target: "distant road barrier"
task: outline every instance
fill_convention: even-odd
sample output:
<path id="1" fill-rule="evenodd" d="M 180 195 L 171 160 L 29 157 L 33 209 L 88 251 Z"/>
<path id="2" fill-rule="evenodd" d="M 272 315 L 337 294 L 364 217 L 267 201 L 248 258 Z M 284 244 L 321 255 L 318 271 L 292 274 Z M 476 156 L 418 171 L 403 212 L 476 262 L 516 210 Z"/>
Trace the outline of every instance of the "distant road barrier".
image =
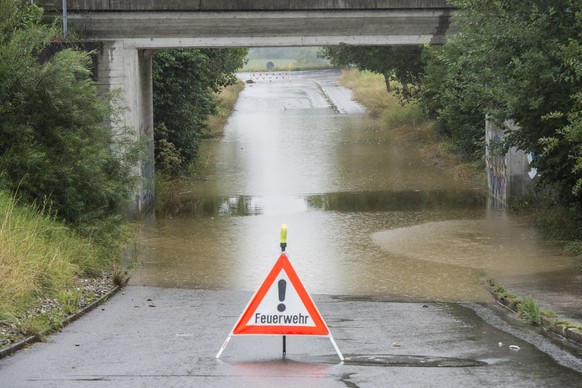
<path id="1" fill-rule="evenodd" d="M 278 80 L 291 79 L 291 72 L 287 71 L 284 71 L 280 72 L 275 72 L 255 73 L 251 73 L 249 76 L 249 80 L 257 81 L 264 80 Z"/>

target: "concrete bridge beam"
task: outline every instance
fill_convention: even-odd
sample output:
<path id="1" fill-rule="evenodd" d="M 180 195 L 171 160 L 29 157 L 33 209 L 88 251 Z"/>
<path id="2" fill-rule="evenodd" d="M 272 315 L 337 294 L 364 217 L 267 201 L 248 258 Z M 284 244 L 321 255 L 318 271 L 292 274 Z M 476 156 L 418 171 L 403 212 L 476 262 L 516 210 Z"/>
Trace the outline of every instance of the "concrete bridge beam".
<path id="1" fill-rule="evenodd" d="M 71 11 L 192 11 L 196 12 L 217 11 L 245 11 L 308 10 L 377 9 L 447 9 L 452 8 L 446 0 L 166 0 L 162 1 L 156 0 L 68 0 L 67 8 Z M 62 0 L 35 0 L 40 4 L 51 9 L 62 10 Z"/>
<path id="2" fill-rule="evenodd" d="M 451 10 L 423 10 L 293 11 L 275 12 L 174 12 L 170 15 L 166 12 L 95 12 L 73 13 L 68 15 L 68 27 L 93 40 L 101 41 L 121 39 L 129 40 L 137 47 L 147 48 L 176 47 L 246 47 L 299 46 L 327 46 L 342 43 L 358 45 L 404 45 L 443 44 L 448 33 L 455 32 L 451 22 Z"/>

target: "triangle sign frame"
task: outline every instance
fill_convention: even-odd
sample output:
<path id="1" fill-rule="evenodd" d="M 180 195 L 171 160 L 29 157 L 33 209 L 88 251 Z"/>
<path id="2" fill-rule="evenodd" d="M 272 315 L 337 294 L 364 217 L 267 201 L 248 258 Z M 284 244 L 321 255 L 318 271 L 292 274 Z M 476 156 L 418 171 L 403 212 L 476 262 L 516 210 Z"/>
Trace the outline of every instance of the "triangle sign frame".
<path id="1" fill-rule="evenodd" d="M 232 335 L 299 335 L 328 336 L 330 332 L 328 328 L 289 260 L 285 253 L 282 253 L 273 268 L 251 300 L 249 304 L 232 331 Z M 249 325 L 248 323 L 252 317 L 282 271 L 285 271 L 287 277 L 299 296 L 301 301 L 315 324 L 315 326 L 300 326 L 287 324 L 263 326 L 255 325 Z"/>
<path id="2" fill-rule="evenodd" d="M 275 335 L 318 336 L 330 338 L 336 352 L 342 362 L 344 358 L 333 338 L 329 329 L 293 267 L 286 254 L 283 252 L 257 291 L 253 296 L 217 354 L 215 358 L 219 358 L 233 336 L 238 335 Z M 274 285 L 276 279 L 279 278 L 283 271 L 296 292 L 302 305 L 313 322 L 313 326 L 290 324 L 298 321 L 289 320 L 285 323 L 278 324 L 280 321 L 275 321 L 266 325 L 262 324 L 254 325 L 250 323 L 258 309 L 268 293 Z"/>

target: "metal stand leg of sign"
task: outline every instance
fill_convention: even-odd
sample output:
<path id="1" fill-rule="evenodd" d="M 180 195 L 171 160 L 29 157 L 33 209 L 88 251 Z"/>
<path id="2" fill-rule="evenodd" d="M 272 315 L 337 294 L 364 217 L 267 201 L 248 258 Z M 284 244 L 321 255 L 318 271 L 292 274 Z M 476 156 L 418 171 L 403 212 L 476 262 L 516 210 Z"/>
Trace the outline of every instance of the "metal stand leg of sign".
<path id="1" fill-rule="evenodd" d="M 286 337 L 284 334 L 282 342 L 283 346 L 283 358 L 285 358 L 286 354 Z"/>
<path id="2" fill-rule="evenodd" d="M 329 338 L 338 356 L 342 362 L 345 360 L 344 357 L 336 343 L 332 335 L 330 333 Z M 215 357 L 217 359 L 219 359 L 221 355 L 227 346 L 233 335 L 229 335 L 226 339 L 219 351 Z M 283 336 L 283 357 L 287 356 L 286 355 L 286 336 Z"/>
<path id="3" fill-rule="evenodd" d="M 229 342 L 233 335 L 229 334 L 222 346 L 217 354 L 215 358 L 218 359 L 227 346 Z"/>
<path id="4" fill-rule="evenodd" d="M 335 350 L 339 357 L 342 362 L 344 361 L 344 358 L 332 335 L 330 332 L 329 337 Z"/>

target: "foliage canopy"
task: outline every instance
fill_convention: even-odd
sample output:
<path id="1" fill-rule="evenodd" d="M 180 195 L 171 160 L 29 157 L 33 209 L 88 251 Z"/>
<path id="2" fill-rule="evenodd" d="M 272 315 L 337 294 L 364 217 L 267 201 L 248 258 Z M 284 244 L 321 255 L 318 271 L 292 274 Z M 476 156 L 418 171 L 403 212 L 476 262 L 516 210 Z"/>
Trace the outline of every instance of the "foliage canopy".
<path id="1" fill-rule="evenodd" d="M 421 55 L 423 48 L 420 46 L 352 46 L 345 44 L 341 44 L 338 46 L 324 47 L 321 54 L 333 64 L 337 66 L 356 66 L 361 69 L 380 74 L 384 76 L 386 87 L 389 92 L 392 90 L 391 81 L 399 81 L 403 88 L 399 90 L 405 98 L 409 98 L 409 84 L 418 82 L 422 69 Z"/>
<path id="2" fill-rule="evenodd" d="M 224 87 L 236 83 L 235 71 L 244 65 L 247 49 L 169 49 L 156 51 L 153 61 L 154 105 L 154 131 L 156 162 L 156 167 L 166 173 L 179 174 L 187 170 L 196 157 L 200 138 L 209 116 L 215 113 L 216 105 L 215 94 Z"/>
<path id="3" fill-rule="evenodd" d="M 501 0 L 451 0 L 459 9 L 455 21 L 460 31 L 441 47 L 431 47 L 427 53 L 425 75 L 421 82 L 422 90 L 421 97 L 429 111 L 435 115 L 444 130 L 451 134 L 470 152 L 483 142 L 483 118 L 488 115 L 501 126 L 509 119 L 520 127 L 507 137 L 507 146 L 515 146 L 526 151 L 542 155 L 536 163 L 543 184 L 556 190 L 558 196 L 564 203 L 582 205 L 582 118 L 580 113 L 582 106 L 582 53 L 580 43 L 582 39 L 582 3 L 578 0 L 558 0 L 549 2 L 542 0 L 509 1 Z"/>

